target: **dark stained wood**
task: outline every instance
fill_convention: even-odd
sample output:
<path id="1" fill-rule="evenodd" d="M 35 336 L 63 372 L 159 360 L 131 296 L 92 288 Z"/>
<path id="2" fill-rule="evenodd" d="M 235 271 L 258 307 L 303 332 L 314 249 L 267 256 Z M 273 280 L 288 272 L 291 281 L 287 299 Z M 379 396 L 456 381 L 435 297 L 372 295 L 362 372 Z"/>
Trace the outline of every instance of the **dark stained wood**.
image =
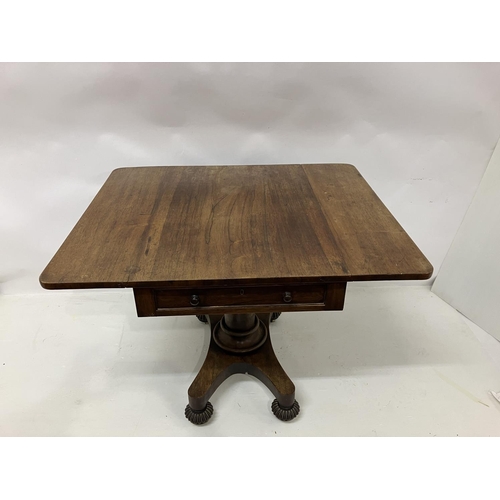
<path id="1" fill-rule="evenodd" d="M 322 165 L 312 165 L 303 169 L 317 200 L 321 207 L 338 250 L 343 257 L 344 266 L 350 271 L 352 280 L 426 279 L 432 275 L 433 269 L 431 265 L 411 239 L 359 173 L 353 166 L 345 165 L 334 170 L 334 175 Z"/>
<path id="2" fill-rule="evenodd" d="M 202 315 L 233 313 L 280 312 L 332 310 L 343 310 L 346 283 L 331 283 L 307 285 L 301 284 L 278 286 L 257 286 L 214 288 L 185 288 L 163 289 L 133 288 L 138 316 L 187 315 L 191 314 Z M 285 300 L 285 294 L 289 294 L 289 301 Z M 192 297 L 198 298 L 192 303 Z"/>
<path id="3" fill-rule="evenodd" d="M 214 340 L 214 331 L 223 316 L 210 316 L 211 333 L 212 333 L 210 345 L 205 361 L 196 377 L 188 390 L 189 405 L 193 410 L 200 411 L 205 409 L 209 399 L 222 382 L 235 373 L 249 373 L 264 383 L 275 396 L 281 406 L 290 407 L 295 403 L 295 386 L 281 366 L 274 353 L 269 334 L 262 346 L 251 352 L 236 354 L 227 351 L 220 347 Z M 270 314 L 259 314 L 258 317 L 268 332 L 269 326 Z"/>
<path id="4" fill-rule="evenodd" d="M 345 298 L 346 291 L 346 287 L 347 283 L 330 283 L 327 287 L 325 298 L 325 310 L 343 310 Z"/>
<path id="5" fill-rule="evenodd" d="M 369 280 L 426 279 L 432 275 L 432 266 L 353 166 L 342 164 L 314 165 L 220 166 L 196 167 L 140 167 L 118 169 L 113 172 L 40 277 L 41 286 L 51 289 L 130 287 L 162 288 L 286 284 L 339 282 Z"/>
<path id="6" fill-rule="evenodd" d="M 155 316 L 202 315 L 214 315 L 230 313 L 237 314 L 265 312 L 267 313 L 276 312 L 279 308 L 279 312 L 314 311 L 321 311 L 328 310 L 323 302 L 319 304 L 310 304 L 282 305 L 271 304 L 257 305 L 227 306 L 218 306 L 194 308 L 195 307 L 185 308 L 160 308 L 156 309 L 155 314 L 139 314 L 139 316 Z M 341 310 L 339 307 L 332 310 Z"/>
<path id="7" fill-rule="evenodd" d="M 137 314 L 140 317 L 148 317 L 156 315 L 157 308 L 154 291 L 153 289 L 141 288 L 133 288 Z"/>
<path id="8" fill-rule="evenodd" d="M 294 303 L 324 303 L 326 285 L 294 285 L 296 286 L 242 287 L 162 290 L 156 291 L 156 303 L 158 308 L 174 308 L 191 307 L 195 305 L 199 307 L 245 305 L 282 304 L 286 305 Z M 199 298 L 199 304 L 191 304 L 191 299 L 194 295 Z M 285 302 L 285 293 L 290 294 L 290 302 Z"/>
<path id="9" fill-rule="evenodd" d="M 201 320 L 209 318 L 211 326 L 211 342 L 205 362 L 188 391 L 189 403 L 184 415 L 193 423 L 203 424 L 212 416 L 213 408 L 208 399 L 225 379 L 235 373 L 250 373 L 262 381 L 276 396 L 271 409 L 278 419 L 285 420 L 295 418 L 300 410 L 295 398 L 295 387 L 277 360 L 269 335 L 269 322 L 281 312 L 339 310 L 343 308 L 347 281 L 368 280 L 426 279 L 432 275 L 432 266 L 353 166 L 342 164 L 296 165 L 123 168 L 113 172 L 40 277 L 41 286 L 51 289 L 133 287 L 138 316 L 153 316 L 193 314 Z"/>

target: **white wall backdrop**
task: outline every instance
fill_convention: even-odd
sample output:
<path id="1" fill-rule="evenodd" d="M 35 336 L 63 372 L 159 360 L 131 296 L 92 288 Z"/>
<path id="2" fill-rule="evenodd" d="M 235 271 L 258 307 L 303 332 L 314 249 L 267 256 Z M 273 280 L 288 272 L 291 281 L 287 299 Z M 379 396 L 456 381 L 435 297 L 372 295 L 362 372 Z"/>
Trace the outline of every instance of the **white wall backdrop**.
<path id="1" fill-rule="evenodd" d="M 38 284 L 38 276 L 112 170 L 118 166 L 156 165 L 321 162 L 347 162 L 355 165 L 434 265 L 436 274 L 480 181 L 500 133 L 500 64 L 263 64 L 0 64 L 0 293 L 45 293 Z"/>
<path id="2" fill-rule="evenodd" d="M 493 154 L 485 173 L 439 272 L 431 290 L 494 337 L 500 340 L 500 267 L 499 263 L 500 253 L 500 141 Z"/>

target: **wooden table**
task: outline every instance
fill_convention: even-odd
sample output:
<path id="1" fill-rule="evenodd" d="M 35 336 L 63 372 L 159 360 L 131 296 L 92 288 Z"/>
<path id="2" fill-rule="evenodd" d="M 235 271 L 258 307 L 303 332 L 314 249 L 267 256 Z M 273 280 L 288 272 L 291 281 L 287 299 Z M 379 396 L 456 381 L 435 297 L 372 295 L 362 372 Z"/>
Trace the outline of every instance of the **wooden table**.
<path id="1" fill-rule="evenodd" d="M 281 420 L 292 420 L 299 412 L 294 385 L 278 362 L 271 344 L 268 325 L 283 312 L 342 310 L 347 282 L 355 281 L 427 279 L 432 275 L 433 267 L 354 167 L 346 164 L 311 164 L 306 165 L 208 166 L 137 167 L 115 169 L 39 278 L 41 285 L 46 289 L 133 288 L 138 316 L 193 315 L 210 324 L 211 341 L 205 362 L 188 391 L 189 403 L 185 411 L 186 417 L 195 424 L 206 423 L 214 411 L 208 399 L 225 379 L 235 373 L 250 373 L 265 383 L 276 397 L 272 405 L 273 413 Z"/>

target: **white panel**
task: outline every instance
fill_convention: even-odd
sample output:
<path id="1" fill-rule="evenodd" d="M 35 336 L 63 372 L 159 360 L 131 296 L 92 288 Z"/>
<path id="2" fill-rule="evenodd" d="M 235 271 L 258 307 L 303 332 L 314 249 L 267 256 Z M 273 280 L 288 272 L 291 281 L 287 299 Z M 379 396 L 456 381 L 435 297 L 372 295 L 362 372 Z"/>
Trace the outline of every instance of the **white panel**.
<path id="1" fill-rule="evenodd" d="M 116 167 L 138 165 L 321 162 L 353 162 L 433 264 L 437 272 L 476 189 L 500 132 L 500 64 L 395 64 L 0 64 L 0 294 L 43 292 L 37 281 L 40 273 L 74 225 L 112 169 Z"/>
<path id="2" fill-rule="evenodd" d="M 432 290 L 438 295 L 482 328 L 500 340 L 500 146 L 497 145 L 484 176 L 436 279 Z"/>

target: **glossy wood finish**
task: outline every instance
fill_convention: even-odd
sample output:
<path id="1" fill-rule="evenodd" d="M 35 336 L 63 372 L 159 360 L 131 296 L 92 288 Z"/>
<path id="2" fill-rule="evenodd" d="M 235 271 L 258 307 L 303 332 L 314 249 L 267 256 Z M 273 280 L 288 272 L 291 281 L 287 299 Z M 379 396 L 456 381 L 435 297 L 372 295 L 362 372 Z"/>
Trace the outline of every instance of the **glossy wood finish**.
<path id="1" fill-rule="evenodd" d="M 198 411 L 205 409 L 210 397 L 225 379 L 236 373 L 249 373 L 264 383 L 272 392 L 282 407 L 291 407 L 295 401 L 295 386 L 278 361 L 272 347 L 269 332 L 264 343 L 254 351 L 236 354 L 227 351 L 217 345 L 214 339 L 214 331 L 223 316 L 210 316 L 211 340 L 206 358 L 198 374 L 188 390 L 189 405 L 193 410 Z M 270 314 L 258 314 L 259 318 L 268 332 L 269 331 Z"/>
<path id="2" fill-rule="evenodd" d="M 314 284 L 310 285 L 300 284 L 276 286 L 259 286 L 212 288 L 184 288 L 166 289 L 134 288 L 137 312 L 138 316 L 156 316 L 173 315 L 242 313 L 308 311 L 331 310 L 342 310 L 344 303 L 346 283 L 332 283 L 328 284 Z M 193 302 L 193 297 L 198 298 Z"/>
<path id="3" fill-rule="evenodd" d="M 110 176 L 89 207 L 40 277 L 41 286 L 51 289 L 130 287 L 164 288 L 226 286 L 341 282 L 367 280 L 426 279 L 432 275 L 432 266 L 353 166 L 341 164 L 313 165 L 225 166 L 193 167 L 146 167 L 116 169 Z"/>
<path id="4" fill-rule="evenodd" d="M 156 292 L 156 302 L 158 308 L 185 307 L 195 306 L 200 307 L 221 306 L 260 305 L 273 304 L 286 305 L 294 303 L 314 304 L 318 303 L 323 304 L 326 292 L 326 285 L 287 285 L 283 286 L 259 286 L 193 289 L 160 290 Z"/>
<path id="5" fill-rule="evenodd" d="M 271 409 L 277 418 L 288 421 L 296 417 L 300 409 L 295 399 L 295 387 L 276 358 L 269 335 L 269 320 L 279 312 L 337 310 L 343 309 L 347 281 L 366 280 L 427 279 L 433 274 L 431 265 L 353 166 L 342 164 L 316 165 L 222 166 L 198 167 L 150 167 L 118 169 L 113 172 L 40 277 L 41 286 L 51 289 L 133 287 L 138 316 L 151 316 L 195 314 L 201 319 L 209 318 L 211 328 L 211 341 L 205 362 L 188 391 L 189 403 L 184 415 L 194 424 L 205 424 L 214 412 L 208 398 L 226 378 L 235 373 L 250 373 L 266 384 L 276 397 Z"/>

